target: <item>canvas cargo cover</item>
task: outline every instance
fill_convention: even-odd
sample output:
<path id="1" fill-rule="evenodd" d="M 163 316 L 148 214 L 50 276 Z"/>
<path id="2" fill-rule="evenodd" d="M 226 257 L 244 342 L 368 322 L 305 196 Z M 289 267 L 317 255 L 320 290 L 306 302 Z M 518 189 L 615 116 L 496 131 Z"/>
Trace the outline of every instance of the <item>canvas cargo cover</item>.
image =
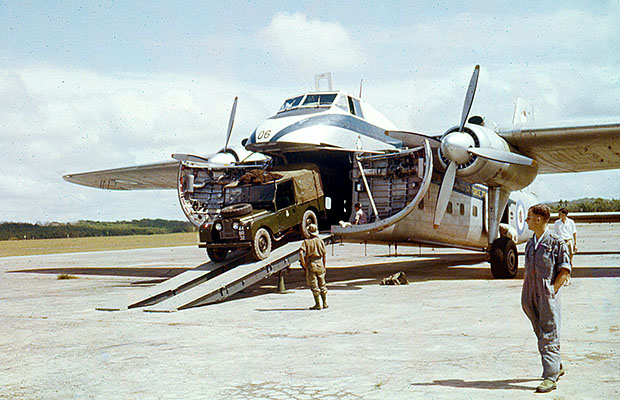
<path id="1" fill-rule="evenodd" d="M 319 172 L 319 171 L 303 169 L 304 170 L 292 171 L 277 171 L 286 176 L 290 174 L 295 178 L 293 179 L 297 201 L 298 204 L 307 202 L 323 196 L 323 190 Z"/>
<path id="2" fill-rule="evenodd" d="M 318 167 L 316 164 L 308 163 L 302 163 L 298 164 L 292 164 L 284 165 L 273 168 L 273 171 L 281 174 L 287 177 L 294 177 L 294 185 L 298 204 L 313 200 L 324 195 L 322 183 Z"/>
<path id="3" fill-rule="evenodd" d="M 283 178 L 277 180 L 276 182 L 280 182 L 287 179 L 292 178 L 294 185 L 296 196 L 297 204 L 308 202 L 324 195 L 321 178 L 316 165 L 312 164 L 289 164 L 291 165 L 282 166 L 274 168 L 273 171 L 283 175 Z M 233 182 L 225 187 L 233 187 L 238 186 L 238 182 Z"/>

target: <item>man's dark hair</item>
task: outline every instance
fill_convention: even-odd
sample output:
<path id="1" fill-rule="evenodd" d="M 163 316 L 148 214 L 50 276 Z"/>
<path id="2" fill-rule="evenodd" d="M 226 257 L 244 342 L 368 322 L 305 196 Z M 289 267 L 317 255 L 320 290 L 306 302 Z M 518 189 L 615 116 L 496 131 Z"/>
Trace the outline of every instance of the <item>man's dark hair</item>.
<path id="1" fill-rule="evenodd" d="M 549 207 L 543 204 L 539 204 L 532 206 L 528 209 L 531 210 L 533 214 L 541 216 L 546 222 L 549 220 L 550 216 L 550 211 Z"/>
<path id="2" fill-rule="evenodd" d="M 354 205 L 354 208 L 359 208 L 357 207 L 361 208 L 361 204 L 360 202 L 356 202 Z"/>
<path id="3" fill-rule="evenodd" d="M 564 208 L 560 208 L 558 212 L 559 213 L 563 213 L 567 215 L 568 215 L 568 209 Z"/>

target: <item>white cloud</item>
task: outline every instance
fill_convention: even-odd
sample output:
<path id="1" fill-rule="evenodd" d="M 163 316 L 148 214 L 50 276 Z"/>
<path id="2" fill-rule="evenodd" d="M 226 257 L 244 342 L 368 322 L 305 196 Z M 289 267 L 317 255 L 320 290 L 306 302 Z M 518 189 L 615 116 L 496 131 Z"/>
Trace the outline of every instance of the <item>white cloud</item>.
<path id="1" fill-rule="evenodd" d="M 0 72 L 0 188 L 4 205 L 0 211 L 0 220 L 43 221 L 94 218 L 106 219 L 150 217 L 184 218 L 172 192 L 109 192 L 72 185 L 62 180 L 62 174 L 170 160 L 170 154 L 177 152 L 204 154 L 213 153 L 223 146 L 228 119 L 234 95 L 241 95 L 232 143 L 236 144 L 250 134 L 259 120 L 266 117 L 267 104 L 275 102 L 265 91 L 233 81 L 225 82 L 208 76 L 194 77 L 178 75 L 125 75 L 108 76 L 87 71 L 52 68 L 25 69 Z M 159 197 L 168 199 L 164 205 Z"/>
<path id="2" fill-rule="evenodd" d="M 273 18 L 269 26 L 262 30 L 257 37 L 263 48 L 272 56 L 281 63 L 280 69 L 294 73 L 299 76 L 309 76 L 319 72 L 348 70 L 364 63 L 367 56 L 360 45 L 354 41 L 349 32 L 340 24 L 313 19 L 309 19 L 301 13 L 292 14 L 278 13 Z"/>
<path id="3" fill-rule="evenodd" d="M 364 98 L 403 129 L 440 133 L 458 122 L 467 85 L 475 63 L 481 63 L 481 76 L 472 112 L 502 125 L 511 122 L 515 98 L 522 97 L 533 105 L 537 122 L 578 118 L 619 118 L 620 90 L 619 14 L 616 9 L 606 15 L 570 10 L 525 15 L 462 14 L 436 18 L 407 26 L 349 26 L 296 14 L 278 13 L 250 39 L 217 32 L 192 46 L 200 58 L 209 59 L 208 72 L 192 75 L 153 73 L 99 73 L 82 69 L 42 66 L 0 70 L 0 196 L 0 220 L 32 221 L 158 217 L 183 219 L 174 192 L 109 192 L 64 183 L 62 174 L 168 160 L 172 152 L 207 154 L 222 147 L 233 97 L 240 96 L 232 143 L 236 144 L 278 108 L 283 99 L 312 88 L 314 73 L 333 71 L 335 87 L 357 92 L 360 78 L 364 78 Z M 559 196 L 568 199 L 586 196 L 620 197 L 617 183 L 620 171 L 539 177 L 532 186 L 546 201 Z M 245 53 L 258 44 L 263 51 L 259 60 L 255 52 Z"/>

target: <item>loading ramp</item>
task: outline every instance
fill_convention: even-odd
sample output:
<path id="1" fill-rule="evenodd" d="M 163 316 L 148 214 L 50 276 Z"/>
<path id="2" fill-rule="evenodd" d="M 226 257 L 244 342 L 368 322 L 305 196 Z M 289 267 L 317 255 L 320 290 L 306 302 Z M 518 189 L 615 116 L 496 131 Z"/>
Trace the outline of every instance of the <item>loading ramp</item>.
<path id="1" fill-rule="evenodd" d="M 267 260 L 255 261 L 249 254 L 240 252 L 232 252 L 224 262 L 210 262 L 202 264 L 150 288 L 136 301 L 125 307 L 99 308 L 106 311 L 135 308 L 142 308 L 148 312 L 172 312 L 222 301 L 244 289 L 283 270 L 299 260 L 299 248 L 302 241 L 298 240 L 283 245 L 273 250 Z M 330 234 L 322 234 L 318 236 L 327 243 L 332 239 Z"/>

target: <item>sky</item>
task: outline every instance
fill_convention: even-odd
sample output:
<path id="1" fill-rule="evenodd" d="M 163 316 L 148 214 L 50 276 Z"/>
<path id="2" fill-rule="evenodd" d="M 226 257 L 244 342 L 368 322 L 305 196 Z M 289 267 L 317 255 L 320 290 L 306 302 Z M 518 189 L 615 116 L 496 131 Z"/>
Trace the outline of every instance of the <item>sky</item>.
<path id="1" fill-rule="evenodd" d="M 475 64 L 482 66 L 471 115 L 483 115 L 487 124 L 510 125 L 518 96 L 532 105 L 536 123 L 545 124 L 557 121 L 620 121 L 620 0 L 598 1 L 531 2 L 495 1 L 442 2 L 364 1 L 352 2 L 224 1 L 0 1 L 0 222 L 72 222 L 85 219 L 110 221 L 146 218 L 184 219 L 175 191 L 106 191 L 66 183 L 61 175 L 170 160 L 171 153 L 209 154 L 223 147 L 233 98 L 240 97 L 231 142 L 238 145 L 264 119 L 275 113 L 284 99 L 314 89 L 314 74 L 332 72 L 335 88 L 357 93 L 363 78 L 363 97 L 401 129 L 439 134 L 458 123 L 467 86 Z M 620 198 L 620 171 L 540 175 L 530 187 L 543 202 L 587 197 Z"/>

